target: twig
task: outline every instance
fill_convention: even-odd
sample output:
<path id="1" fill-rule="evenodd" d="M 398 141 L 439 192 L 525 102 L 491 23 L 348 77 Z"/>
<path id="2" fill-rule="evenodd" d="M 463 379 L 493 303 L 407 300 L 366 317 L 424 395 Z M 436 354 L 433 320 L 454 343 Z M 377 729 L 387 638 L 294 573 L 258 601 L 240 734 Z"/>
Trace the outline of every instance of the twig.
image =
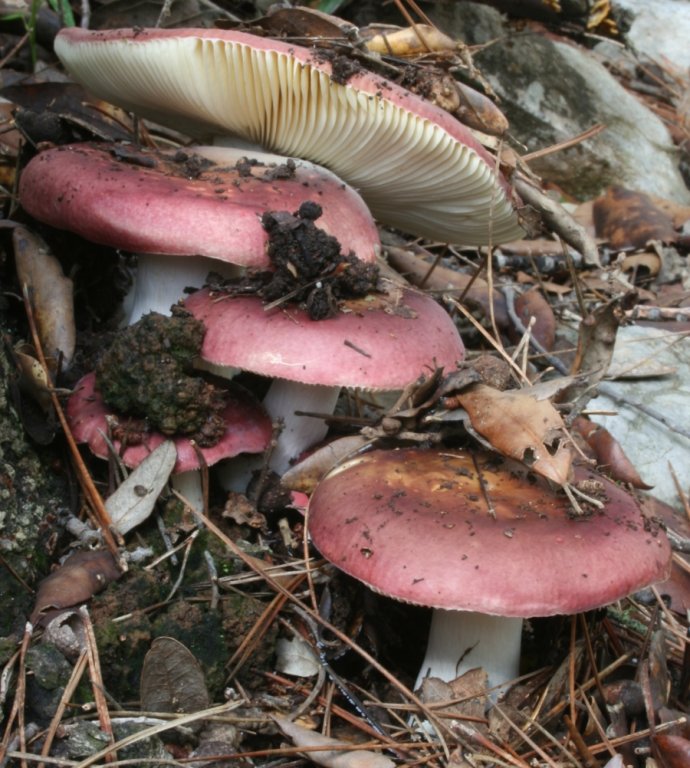
<path id="1" fill-rule="evenodd" d="M 416 705 L 437 732 L 442 743 L 445 743 L 440 732 L 441 727 L 433 714 L 416 695 L 400 682 L 395 675 L 389 671 L 369 653 L 362 648 L 343 632 L 321 616 L 315 612 L 310 612 L 315 621 L 354 651 L 389 682 L 392 686 Z M 237 557 L 241 560 L 250 568 L 260 574 L 271 588 L 282 595 L 285 599 L 302 610 L 307 610 L 299 598 L 272 577 L 259 562 L 242 551 L 236 543 L 221 531 L 215 523 L 195 509 L 191 509 L 192 513 Z"/>
<path id="2" fill-rule="evenodd" d="M 595 125 L 584 131 L 574 137 L 533 152 L 520 156 L 521 161 L 527 163 L 533 160 L 540 158 L 568 149 L 596 136 L 608 127 L 600 123 Z"/>
<path id="3" fill-rule="evenodd" d="M 566 242 L 581 253 L 586 264 L 600 267 L 601 264 L 596 244 L 583 227 L 574 220 L 556 201 L 552 200 L 544 193 L 517 173 L 514 180 L 516 190 L 523 200 L 537 210 L 542 216 L 546 224 Z"/>
<path id="4" fill-rule="evenodd" d="M 61 426 L 77 471 L 77 475 L 84 494 L 89 501 L 106 545 L 115 559 L 119 564 L 118 547 L 112 532 L 110 516 L 82 458 L 66 419 L 64 412 L 53 387 L 50 388 L 50 396 Z M 22 290 L 25 309 L 32 338 L 37 357 L 47 376 L 50 381 L 50 371 L 45 358 L 37 328 L 28 286 L 24 283 Z"/>

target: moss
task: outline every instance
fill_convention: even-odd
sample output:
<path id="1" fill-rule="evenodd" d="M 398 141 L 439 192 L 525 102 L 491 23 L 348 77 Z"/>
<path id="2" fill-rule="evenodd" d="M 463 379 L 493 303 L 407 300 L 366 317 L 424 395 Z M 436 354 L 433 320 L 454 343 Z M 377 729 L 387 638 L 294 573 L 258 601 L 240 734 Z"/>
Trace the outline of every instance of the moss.
<path id="1" fill-rule="evenodd" d="M 96 369 L 97 385 L 106 403 L 120 413 L 147 419 L 153 427 L 166 435 L 183 435 L 193 437 L 201 447 L 215 444 L 225 431 L 225 424 L 221 412 L 225 404 L 222 392 L 193 372 L 193 361 L 198 356 L 205 331 L 203 323 L 186 314 L 169 317 L 151 312 L 133 325 L 121 331 L 101 359 Z"/>

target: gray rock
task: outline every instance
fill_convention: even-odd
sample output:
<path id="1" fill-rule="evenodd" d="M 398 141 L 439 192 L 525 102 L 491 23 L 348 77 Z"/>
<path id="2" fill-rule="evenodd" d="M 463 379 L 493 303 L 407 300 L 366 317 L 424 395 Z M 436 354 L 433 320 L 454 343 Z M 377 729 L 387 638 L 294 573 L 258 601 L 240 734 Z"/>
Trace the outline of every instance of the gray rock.
<path id="1" fill-rule="evenodd" d="M 472 44 L 491 43 L 475 54 L 474 60 L 501 99 L 500 105 L 511 123 L 510 134 L 530 152 L 574 137 L 598 123 L 607 125 L 606 131 L 574 147 L 531 162 L 530 167 L 547 181 L 554 182 L 578 199 L 592 199 L 610 185 L 616 184 L 685 203 L 690 202 L 690 195 L 678 168 L 678 153 L 663 123 L 634 96 L 624 89 L 591 52 L 562 41 L 552 39 L 543 32 L 514 31 L 494 9 L 471 3 L 437 7 L 436 21 L 444 30 Z"/>
<path id="2" fill-rule="evenodd" d="M 612 0 L 612 12 L 628 46 L 642 57 L 647 57 L 681 75 L 687 75 L 687 71 L 690 66 L 690 47 L 687 42 L 690 38 L 690 4 L 685 0 Z"/>

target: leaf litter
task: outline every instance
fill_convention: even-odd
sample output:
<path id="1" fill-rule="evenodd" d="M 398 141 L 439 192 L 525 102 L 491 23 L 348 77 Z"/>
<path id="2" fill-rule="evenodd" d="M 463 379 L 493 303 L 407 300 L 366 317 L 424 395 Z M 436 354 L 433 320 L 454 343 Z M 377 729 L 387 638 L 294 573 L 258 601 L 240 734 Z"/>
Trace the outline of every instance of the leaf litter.
<path id="1" fill-rule="evenodd" d="M 296 495 L 291 506 L 272 501 L 264 476 L 247 500 L 261 509 L 259 516 L 227 516 L 220 530 L 215 523 L 164 490 L 174 456 L 166 442 L 121 484 L 82 463 L 74 470 L 106 541 L 143 542 L 162 556 L 144 569 L 134 566 L 126 574 L 107 548 L 74 553 L 39 584 L 30 620 L 38 631 L 12 632 L 0 692 L 8 714 L 0 750 L 17 765 L 61 758 L 85 767 L 126 757 L 131 746 L 152 737 L 172 764 L 221 764 L 292 765 L 298 760 L 329 766 L 386 766 L 394 764 L 552 766 L 641 765 L 642 759 L 673 768 L 690 760 L 687 706 L 690 684 L 686 616 L 677 606 L 690 599 L 679 575 L 690 572 L 685 552 L 674 554 L 674 599 L 667 605 L 662 584 L 594 615 L 532 620 L 527 632 L 523 675 L 499 702 L 487 706 L 480 670 L 447 683 L 428 679 L 418 695 L 409 690 L 424 641 L 425 614 L 373 595 L 336 572 L 311 549 Z M 341 441 L 328 444 L 282 479 L 294 490 L 309 493 L 322 476 L 369 446 L 482 444 L 521 461 L 559 486 L 567 483 L 570 465 L 587 451 L 619 481 L 644 488 L 635 467 L 611 433 L 594 422 L 579 423 L 597 384 L 603 392 L 620 326 L 635 312 L 658 311 L 657 323 L 687 322 L 682 286 L 686 243 L 678 227 L 688 216 L 669 205 L 614 188 L 595 203 L 594 219 L 575 225 L 532 184 L 520 183 L 523 194 L 576 252 L 585 271 L 576 272 L 571 253 L 555 238 L 537 246 L 551 258 L 552 271 L 541 270 L 531 254 L 512 272 L 485 255 L 413 242 L 385 233 L 390 263 L 413 283 L 441 298 L 451 296 L 470 310 L 455 312 L 471 353 L 465 372 L 434 372 L 410 386 L 393 406 L 361 392 L 331 422 Z M 106 328 L 81 274 L 63 275 L 64 245 L 56 241 L 57 263 L 34 231 L 15 229 L 16 285 L 30 289 L 37 335 L 25 334 L 39 350 L 68 367 L 74 351 L 71 279 L 77 278 L 77 333 Z M 41 141 L 131 138 L 128 117 L 90 102 L 75 86 L 51 84 L 47 110 L 55 117 L 35 135 L 35 119 L 23 113 L 16 126 Z M 404 69 L 398 57 L 418 56 L 444 66 L 445 59 L 474 76 L 464 47 L 450 46 L 414 5 L 399 6 L 422 22 L 399 31 L 376 31 L 367 48 L 381 49 L 385 74 Z M 47 714 L 40 710 L 26 670 L 39 668 L 30 652 L 47 653 L 38 628 L 52 620 L 82 625 L 70 679 L 58 687 L 62 701 Z M 43 367 L 34 377 L 44 407 L 72 379 L 38 351 L 23 368 Z M 459 87 L 457 112 L 472 111 L 480 130 L 502 134 L 500 117 Z M 352 34 L 339 23 L 296 15 L 290 35 L 312 34 L 311 26 L 326 24 L 331 38 Z M 6 95 L 22 110 L 38 106 L 43 84 L 16 87 Z M 481 370 L 476 349 L 503 365 L 503 377 Z M 679 517 L 666 512 L 665 522 L 681 543 L 690 539 Z M 102 746 L 76 750 L 96 721 Z M 417 78 L 420 88 L 438 100 L 438 80 Z M 70 716 L 74 703 L 96 713 L 83 719 Z M 625 260 L 609 260 L 606 248 L 626 250 Z M 494 255 L 507 263 L 513 258 L 510 243 Z M 588 233 L 594 229 L 608 245 L 596 249 Z M 16 159 L 18 143 L 6 134 L 4 144 Z M 47 553 L 70 549 L 63 536 Z M 687 513 L 688 505 L 682 478 L 678 495 Z M 157 129 L 144 127 L 142 135 L 150 142 Z M 671 365 L 651 376 L 677 374 Z M 281 667 L 272 671 L 282 643 Z M 146 764 L 154 752 L 135 758 Z"/>

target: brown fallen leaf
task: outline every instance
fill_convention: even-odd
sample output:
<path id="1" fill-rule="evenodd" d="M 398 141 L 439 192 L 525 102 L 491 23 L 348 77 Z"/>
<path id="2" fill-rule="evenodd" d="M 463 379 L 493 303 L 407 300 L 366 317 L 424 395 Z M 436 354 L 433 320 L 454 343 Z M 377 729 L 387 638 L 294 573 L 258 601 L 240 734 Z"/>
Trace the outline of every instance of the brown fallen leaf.
<path id="1" fill-rule="evenodd" d="M 671 216 L 658 208 L 646 194 L 615 186 L 608 188 L 604 195 L 594 201 L 593 218 L 597 237 L 607 240 L 612 249 L 630 248 L 641 249 L 651 240 L 659 240 L 667 243 L 674 241 L 677 237 Z"/>
<path id="2" fill-rule="evenodd" d="M 71 555 L 63 564 L 40 583 L 33 611 L 30 618 L 31 623 L 43 625 L 60 610 L 83 603 L 102 590 L 111 582 L 119 578 L 121 573 L 111 553 L 106 550 L 98 551 L 81 551 Z"/>
<path id="3" fill-rule="evenodd" d="M 74 354 L 76 335 L 73 306 L 73 290 L 72 281 L 64 276 L 61 266 L 44 241 L 37 235 L 22 227 L 14 227 L 12 235 L 18 279 L 21 287 L 25 285 L 30 289 L 36 323 L 44 351 L 47 356 L 55 361 L 54 371 L 57 370 L 57 360 L 61 355 L 64 367 L 68 366 Z"/>
<path id="4" fill-rule="evenodd" d="M 192 652 L 184 645 L 172 637 L 159 637 L 154 640 L 150 649 L 145 656 L 140 679 L 140 697 L 142 709 L 152 712 L 188 713 L 206 709 L 210 706 L 210 699 L 202 669 Z"/>
<path id="5" fill-rule="evenodd" d="M 690 763 L 690 740 L 684 738 L 676 735 L 658 735 L 653 737 L 653 753 L 657 759 L 658 763 L 661 768 L 686 768 Z"/>
<path id="6" fill-rule="evenodd" d="M 274 717 L 275 722 L 286 736 L 292 740 L 295 746 L 305 748 L 319 748 L 308 752 L 308 758 L 313 762 L 326 768 L 394 768 L 395 764 L 393 760 L 369 750 L 348 749 L 354 745 L 344 741 L 325 736 L 317 732 L 303 727 L 282 717 Z"/>
<path id="7" fill-rule="evenodd" d="M 584 439 L 593 452 L 596 460 L 598 469 L 616 481 L 628 483 L 634 487 L 647 491 L 653 487 L 644 483 L 634 466 L 624 452 L 621 446 L 607 429 L 590 421 L 582 416 L 578 416 L 573 423 L 573 427 Z"/>
<path id="8" fill-rule="evenodd" d="M 548 400 L 537 400 L 527 389 L 500 391 L 482 384 L 475 384 L 456 395 L 457 401 L 467 412 L 473 429 L 483 437 L 498 452 L 521 462 L 537 473 L 561 485 L 569 481 L 572 458 L 572 451 L 564 423 L 559 413 Z"/>

